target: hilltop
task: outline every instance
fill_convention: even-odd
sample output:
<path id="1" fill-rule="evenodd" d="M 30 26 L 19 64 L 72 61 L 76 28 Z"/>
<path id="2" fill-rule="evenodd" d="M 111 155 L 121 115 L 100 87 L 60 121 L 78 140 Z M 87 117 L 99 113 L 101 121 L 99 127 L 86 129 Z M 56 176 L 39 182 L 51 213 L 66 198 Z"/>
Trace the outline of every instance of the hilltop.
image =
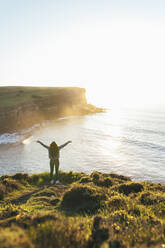
<path id="1" fill-rule="evenodd" d="M 44 173 L 31 175 L 18 173 L 14 175 L 5 175 L 0 178 L 0 247 L 11 248 L 55 248 L 62 248 L 66 247 L 73 248 L 94 248 L 103 247 L 115 248 L 150 247 L 164 247 L 165 241 L 165 186 L 146 182 L 134 182 L 128 177 L 111 173 L 107 174 L 98 172 L 94 172 L 89 175 L 82 173 L 66 172 L 60 171 L 60 184 L 50 186 L 50 182 L 49 173 Z"/>

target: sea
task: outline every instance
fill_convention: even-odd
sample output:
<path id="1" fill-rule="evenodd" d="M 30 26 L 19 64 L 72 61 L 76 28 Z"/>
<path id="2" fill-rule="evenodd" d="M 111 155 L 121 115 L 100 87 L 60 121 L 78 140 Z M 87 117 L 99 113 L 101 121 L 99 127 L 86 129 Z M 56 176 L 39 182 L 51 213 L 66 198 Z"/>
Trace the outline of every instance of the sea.
<path id="1" fill-rule="evenodd" d="M 39 140 L 48 145 L 53 141 L 60 145 L 71 139 L 72 143 L 63 148 L 60 153 L 60 169 L 64 171 L 69 171 L 90 173 L 94 171 L 98 171 L 106 173 L 116 173 L 128 176 L 137 181 L 148 181 L 165 184 L 165 110 L 161 109 L 125 108 L 109 108 L 105 112 L 90 115 L 80 116 L 72 116 L 58 119 L 51 121 L 46 121 L 41 124 L 37 124 L 31 128 L 17 133 L 5 133 L 0 135 L 0 175 L 9 174 L 14 174 L 20 172 L 32 174 L 49 171 L 49 164 L 48 151 L 35 141 Z"/>

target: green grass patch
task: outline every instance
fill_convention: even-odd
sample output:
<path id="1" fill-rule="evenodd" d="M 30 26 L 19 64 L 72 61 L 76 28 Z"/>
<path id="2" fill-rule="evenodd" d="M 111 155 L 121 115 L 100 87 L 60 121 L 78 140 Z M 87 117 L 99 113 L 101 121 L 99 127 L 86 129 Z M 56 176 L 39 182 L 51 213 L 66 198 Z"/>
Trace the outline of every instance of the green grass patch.
<path id="1" fill-rule="evenodd" d="M 48 172 L 30 175 L 18 173 L 15 175 L 8 175 L 0 177 L 0 247 L 9 248 L 16 247 L 51 248 L 58 247 L 63 248 L 68 247 L 79 248 L 104 248 L 108 247 L 131 248 L 140 247 L 144 248 L 151 247 L 162 248 L 165 243 L 165 186 L 146 182 L 133 182 L 130 178 L 120 175 L 106 173 L 94 172 L 89 175 L 82 173 L 66 172 L 60 171 L 59 176 L 60 184 L 50 185 L 50 177 Z"/>
<path id="2" fill-rule="evenodd" d="M 79 88 L 73 87 L 0 87 L 0 101 L 1 103 L 0 110 L 12 109 L 23 105 L 29 104 L 33 105 L 34 104 L 38 104 L 44 107 L 45 103 L 48 105 L 54 104 L 52 103 L 57 102 L 63 102 L 63 96 L 69 97 L 76 94 L 78 89 Z"/>

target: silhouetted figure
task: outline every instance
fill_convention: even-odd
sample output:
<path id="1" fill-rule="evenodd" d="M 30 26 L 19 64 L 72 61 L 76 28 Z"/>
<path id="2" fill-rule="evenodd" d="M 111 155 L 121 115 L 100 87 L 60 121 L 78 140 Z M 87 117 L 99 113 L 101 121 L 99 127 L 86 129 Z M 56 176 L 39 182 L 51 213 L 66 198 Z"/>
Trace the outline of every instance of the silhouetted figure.
<path id="1" fill-rule="evenodd" d="M 54 167 L 55 165 L 56 175 L 56 183 L 59 183 L 58 177 L 59 165 L 59 159 L 60 155 L 59 151 L 63 148 L 70 143 L 72 143 L 72 141 L 68 141 L 62 145 L 59 146 L 55 143 L 57 142 L 53 142 L 49 145 L 51 146 L 48 146 L 42 143 L 41 141 L 37 140 L 36 142 L 40 144 L 47 149 L 49 153 L 50 163 L 50 176 L 52 180 L 51 179 L 51 184 L 55 183 L 54 182 L 53 177 Z"/>

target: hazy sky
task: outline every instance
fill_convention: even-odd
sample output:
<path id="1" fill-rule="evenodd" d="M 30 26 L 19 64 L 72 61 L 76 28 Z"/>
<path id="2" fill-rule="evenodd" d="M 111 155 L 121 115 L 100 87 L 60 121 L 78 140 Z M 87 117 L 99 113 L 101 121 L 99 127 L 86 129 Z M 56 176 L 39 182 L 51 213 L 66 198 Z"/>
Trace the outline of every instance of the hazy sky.
<path id="1" fill-rule="evenodd" d="M 19 84 L 44 85 L 66 85 L 64 84 L 86 87 L 89 93 L 91 99 L 108 104 L 125 105 L 145 105 L 165 103 L 165 1 L 163 0 L 0 0 L 0 85 L 15 85 Z"/>

